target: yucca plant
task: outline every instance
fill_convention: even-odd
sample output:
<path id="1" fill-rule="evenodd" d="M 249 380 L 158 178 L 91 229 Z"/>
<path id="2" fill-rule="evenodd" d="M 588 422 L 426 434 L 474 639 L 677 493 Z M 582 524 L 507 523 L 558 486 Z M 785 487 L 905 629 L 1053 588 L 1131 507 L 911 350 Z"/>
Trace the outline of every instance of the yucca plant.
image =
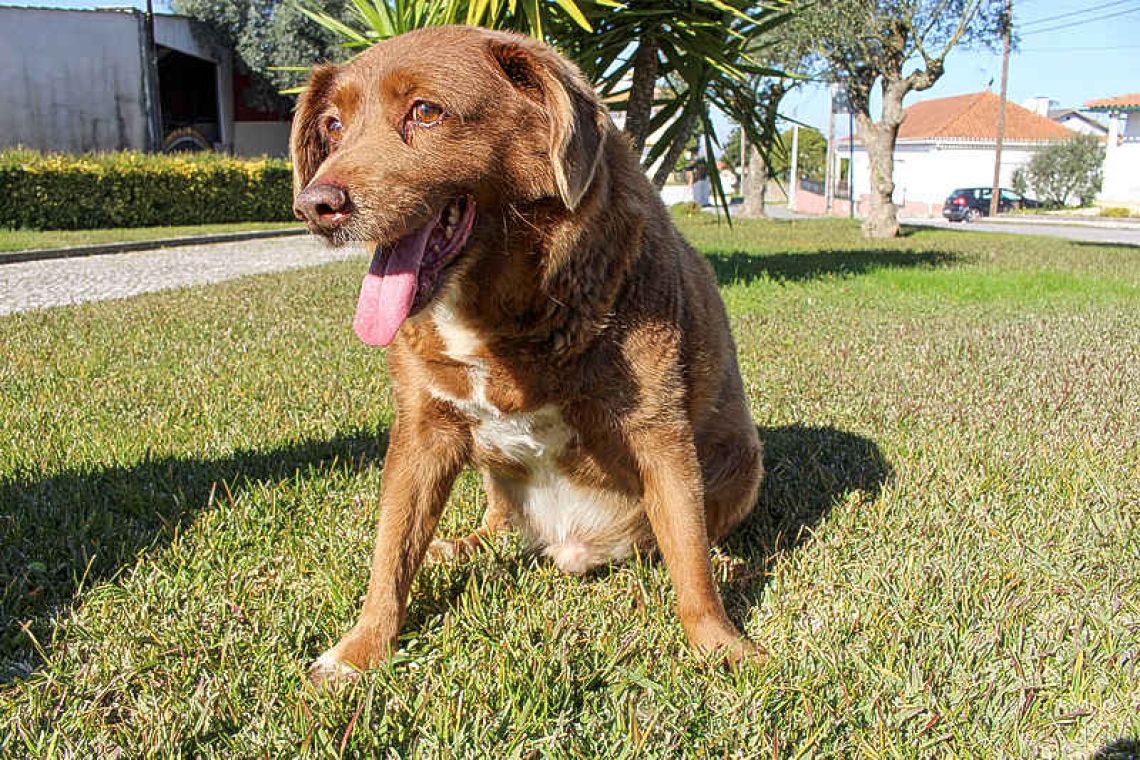
<path id="1" fill-rule="evenodd" d="M 545 31 L 554 13 L 559 12 L 588 32 L 591 28 L 585 16 L 574 0 L 350 0 L 348 5 L 352 18 L 347 21 L 337 18 L 323 10 L 315 0 L 298 0 L 297 6 L 301 12 L 322 26 L 343 37 L 345 46 L 351 48 L 367 47 L 380 40 L 423 27 L 460 23 L 475 26 L 509 29 L 526 33 L 540 39 L 546 39 Z"/>
<path id="2" fill-rule="evenodd" d="M 350 22 L 343 21 L 326 12 L 313 0 L 297 3 L 298 10 L 318 24 L 342 37 L 344 48 L 365 48 L 381 39 L 392 37 L 417 28 L 456 23 L 459 9 L 456 3 L 433 0 L 415 1 L 396 0 L 390 3 L 383 0 L 350 0 L 348 5 L 352 18 Z"/>
<path id="3" fill-rule="evenodd" d="M 626 110 L 626 129 L 639 151 L 651 134 L 661 133 L 643 157 L 646 169 L 661 161 L 653 183 L 660 187 L 695 128 L 702 127 L 706 155 L 711 158 L 716 144 L 711 115 L 714 108 L 734 118 L 756 146 L 773 145 L 775 134 L 762 117 L 763 105 L 757 97 L 757 79 L 786 76 L 783 72 L 765 64 L 765 46 L 776 39 L 775 30 L 791 18 L 791 3 L 786 0 L 758 3 L 741 0 L 675 0 L 671 2 L 628 0 L 617 11 L 602 13 L 592 8 L 587 17 L 595 30 L 591 35 L 566 25 L 557 30 L 561 46 L 593 79 L 604 96 L 628 96 L 611 102 L 614 110 Z M 727 212 L 728 202 L 716 171 L 708 172 L 714 197 Z"/>

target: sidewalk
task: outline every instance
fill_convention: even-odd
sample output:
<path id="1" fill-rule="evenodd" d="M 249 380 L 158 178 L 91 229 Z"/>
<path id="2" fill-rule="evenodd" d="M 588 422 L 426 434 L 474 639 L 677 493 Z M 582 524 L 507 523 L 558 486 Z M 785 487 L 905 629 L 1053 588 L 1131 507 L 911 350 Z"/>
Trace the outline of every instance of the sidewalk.
<path id="1" fill-rule="evenodd" d="M 1115 229 L 1140 230 L 1140 219 L 1090 216 L 1068 215 L 1064 216 L 1044 214 L 1007 214 L 994 217 L 985 217 L 982 221 L 993 224 L 1018 224 L 1061 225 L 1091 227 L 1106 229 Z"/>
<path id="2" fill-rule="evenodd" d="M 119 254 L 62 258 L 57 260 L 27 261 L 0 266 L 0 315 L 29 310 L 126 297 L 163 290 L 220 282 L 246 276 L 314 266 L 330 262 L 361 259 L 359 273 L 365 271 L 370 252 L 359 246 L 333 248 L 313 236 L 301 237 L 293 235 L 283 240 L 265 238 L 235 242 L 231 241 Z"/>

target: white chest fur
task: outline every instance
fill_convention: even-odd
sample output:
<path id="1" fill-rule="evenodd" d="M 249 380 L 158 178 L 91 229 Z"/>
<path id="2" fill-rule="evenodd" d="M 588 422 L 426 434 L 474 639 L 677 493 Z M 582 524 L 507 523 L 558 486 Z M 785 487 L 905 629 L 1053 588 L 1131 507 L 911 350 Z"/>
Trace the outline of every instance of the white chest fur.
<path id="1" fill-rule="evenodd" d="M 559 469 L 559 461 L 577 435 L 555 406 L 548 405 L 526 412 L 503 413 L 486 396 L 487 367 L 477 355 L 481 344 L 477 335 L 459 320 L 444 301 L 432 311 L 436 327 L 450 357 L 467 365 L 472 392 L 468 398 L 459 399 L 434 388 L 427 389 L 433 396 L 449 402 L 473 422 L 472 435 L 477 447 L 493 450 L 526 468 L 527 478 L 499 477 L 492 472 L 499 490 L 511 501 L 512 520 L 530 544 L 543 550 L 565 572 L 580 573 L 611 559 L 626 559 L 633 551 L 627 536 L 631 510 L 640 508 L 619 494 L 574 483 Z"/>

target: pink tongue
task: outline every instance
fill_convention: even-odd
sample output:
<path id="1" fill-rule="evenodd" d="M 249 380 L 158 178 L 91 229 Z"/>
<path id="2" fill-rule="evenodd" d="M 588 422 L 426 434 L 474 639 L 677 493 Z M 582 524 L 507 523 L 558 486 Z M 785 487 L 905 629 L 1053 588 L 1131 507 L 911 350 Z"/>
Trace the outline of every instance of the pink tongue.
<path id="1" fill-rule="evenodd" d="M 407 317 L 415 298 L 418 277 L 428 238 L 435 225 L 430 221 L 418 230 L 403 237 L 396 243 L 384 267 L 382 248 L 377 246 L 370 268 L 362 284 L 353 324 L 354 331 L 363 342 L 371 346 L 387 346 Z"/>

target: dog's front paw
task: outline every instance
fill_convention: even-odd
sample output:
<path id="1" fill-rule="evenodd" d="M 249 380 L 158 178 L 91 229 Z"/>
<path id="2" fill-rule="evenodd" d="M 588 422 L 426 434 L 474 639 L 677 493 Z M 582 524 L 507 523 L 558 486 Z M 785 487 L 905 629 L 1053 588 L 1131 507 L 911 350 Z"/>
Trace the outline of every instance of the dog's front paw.
<path id="1" fill-rule="evenodd" d="M 358 625 L 339 640 L 336 646 L 322 654 L 308 669 L 308 678 L 313 685 L 321 689 L 332 689 L 340 685 L 359 680 L 362 670 L 377 667 L 388 659 L 395 644 L 395 638 L 376 634 L 372 629 Z"/>
<path id="2" fill-rule="evenodd" d="M 443 563 L 463 556 L 463 552 L 459 545 L 460 541 L 452 540 L 434 539 L 429 546 L 425 558 L 428 563 Z"/>
<path id="3" fill-rule="evenodd" d="M 310 665 L 307 676 L 312 685 L 318 689 L 330 691 L 343 684 L 356 682 L 360 677 L 360 671 L 338 659 L 334 649 L 325 652 Z"/>
<path id="4" fill-rule="evenodd" d="M 690 639 L 695 649 L 708 657 L 712 661 L 718 661 L 733 667 L 748 662 L 762 664 L 767 661 L 768 655 L 765 650 L 741 634 L 730 624 L 713 619 L 695 626 L 689 631 Z"/>
<path id="5" fill-rule="evenodd" d="M 741 636 L 733 642 L 722 649 L 717 650 L 723 658 L 723 662 L 732 668 L 747 662 L 762 665 L 770 658 L 767 651 L 745 637 Z"/>
<path id="6" fill-rule="evenodd" d="M 486 529 L 482 529 L 462 538 L 450 539 L 436 539 L 431 542 L 426 553 L 426 561 L 433 563 L 441 563 L 456 560 L 469 559 L 489 549 L 493 540 Z"/>

